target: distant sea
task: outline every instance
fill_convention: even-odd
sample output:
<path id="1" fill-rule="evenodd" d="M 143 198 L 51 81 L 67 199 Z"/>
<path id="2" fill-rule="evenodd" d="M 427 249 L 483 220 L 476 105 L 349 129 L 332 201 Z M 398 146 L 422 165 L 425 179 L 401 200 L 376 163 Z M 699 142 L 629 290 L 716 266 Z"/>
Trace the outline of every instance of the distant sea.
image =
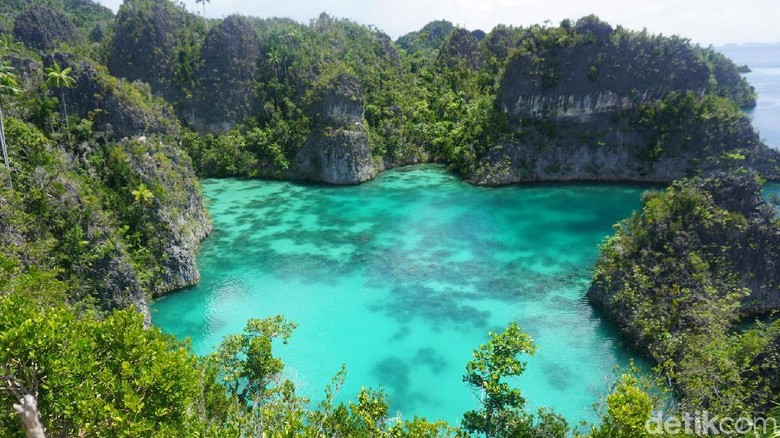
<path id="1" fill-rule="evenodd" d="M 757 107 L 747 110 L 753 119 L 754 125 L 760 133 L 763 139 L 772 147 L 780 149 L 780 42 L 767 44 L 735 44 L 718 47 L 716 49 L 730 58 L 738 65 L 748 65 L 753 71 L 744 75 L 751 85 L 755 88 L 758 95 Z"/>

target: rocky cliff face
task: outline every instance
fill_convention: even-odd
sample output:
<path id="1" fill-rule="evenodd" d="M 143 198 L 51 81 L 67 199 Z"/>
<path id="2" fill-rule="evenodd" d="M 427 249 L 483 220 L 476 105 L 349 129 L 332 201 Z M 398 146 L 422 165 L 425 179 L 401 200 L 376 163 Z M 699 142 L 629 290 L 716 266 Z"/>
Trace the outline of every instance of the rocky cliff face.
<path id="1" fill-rule="evenodd" d="M 226 132 L 247 117 L 257 114 L 259 104 L 256 94 L 255 83 L 260 55 L 260 43 L 257 35 L 248 20 L 239 16 L 230 16 L 210 30 L 201 49 L 201 58 L 204 64 L 199 73 L 200 86 L 198 99 L 189 118 L 188 122 L 200 131 L 217 132 Z"/>
<path id="2" fill-rule="evenodd" d="M 150 287 L 152 294 L 161 294 L 196 284 L 200 279 L 195 254 L 200 242 L 211 230 L 211 224 L 203 204 L 202 195 L 189 158 L 185 153 L 175 146 L 158 140 L 139 139 L 122 142 L 121 147 L 126 153 L 116 155 L 117 159 L 115 166 L 127 166 L 129 172 L 149 187 L 157 188 L 155 199 L 146 210 L 150 221 L 155 224 L 155 242 L 149 242 L 161 265 L 157 275 L 151 279 Z"/>
<path id="3" fill-rule="evenodd" d="M 647 200 L 642 215 L 626 221 L 615 236 L 605 245 L 587 296 L 592 303 L 601 308 L 635 341 L 642 337 L 631 322 L 640 317 L 644 304 L 653 302 L 653 309 L 660 314 L 678 312 L 672 309 L 694 308 L 700 300 L 729 300 L 728 295 L 741 288 L 750 292 L 740 300 L 739 310 L 744 316 L 780 310 L 780 268 L 776 263 L 780 258 L 780 224 L 772 207 L 766 204 L 754 176 L 722 176 L 674 185 L 668 192 Z M 673 259 L 675 267 L 664 265 Z M 675 291 L 683 287 L 687 292 Z"/>
<path id="4" fill-rule="evenodd" d="M 495 100 L 509 121 L 512 132 L 501 141 L 483 149 L 467 178 L 474 183 L 493 185 L 542 180 L 610 180 L 652 182 L 667 182 L 687 176 L 706 175 L 743 166 L 757 170 L 770 179 L 780 177 L 780 154 L 763 145 L 748 120 L 734 106 L 748 104 L 752 93 L 731 62 L 717 54 L 699 49 L 676 37 L 666 38 L 615 30 L 594 17 L 584 17 L 573 26 L 542 33 L 532 40 L 518 39 L 508 29 L 500 29 L 486 38 L 488 50 L 495 55 L 511 53 L 506 45 L 524 46 L 508 62 Z M 743 158 L 729 161 L 726 156 Z"/>
<path id="5" fill-rule="evenodd" d="M 70 112 L 84 118 L 92 117 L 95 130 L 105 133 L 107 138 L 116 140 L 128 137 L 158 133 L 172 133 L 178 131 L 178 123 L 172 109 L 163 101 L 152 97 L 150 92 L 140 85 L 119 81 L 107 74 L 104 68 L 90 61 L 77 59 L 72 54 L 55 53 L 44 57 L 44 67 L 51 67 L 56 61 L 62 68 L 73 67 L 71 75 L 75 81 L 74 87 L 63 90 Z M 59 90 L 55 93 L 59 97 Z"/>
<path id="6" fill-rule="evenodd" d="M 151 203 L 143 206 L 133 205 L 130 209 L 111 213 L 87 208 L 80 192 L 85 190 L 74 181 L 63 180 L 69 187 L 58 202 L 64 203 L 62 209 L 83 211 L 87 216 L 83 221 L 84 231 L 94 252 L 101 255 L 91 262 L 83 274 L 92 290 L 98 294 L 100 306 L 106 309 L 134 307 L 143 314 L 147 324 L 151 323 L 148 305 L 148 298 L 196 284 L 201 280 L 196 264 L 196 251 L 200 243 L 212 229 L 189 158 L 175 146 L 160 141 L 142 137 L 134 140 L 125 140 L 110 151 L 106 169 L 94 171 L 106 173 L 107 186 L 123 198 L 131 197 L 132 181 L 138 181 L 151 189 L 155 195 Z M 137 233 L 150 257 L 141 258 L 116 234 L 113 214 L 117 214 L 120 223 L 131 227 L 128 233 Z M 152 228 L 133 223 L 139 220 L 153 224 Z"/>
<path id="7" fill-rule="evenodd" d="M 714 178 L 677 181 L 662 192 L 645 193 L 642 211 L 616 225 L 615 234 L 604 241 L 587 298 L 615 323 L 627 340 L 653 360 L 675 390 L 682 408 L 697 407 L 719 412 L 763 412 L 776 403 L 778 383 L 778 324 L 748 329 L 740 326 L 740 321 L 751 321 L 754 315 L 780 310 L 780 222 L 761 196 L 759 182 L 754 175 L 730 176 L 720 175 Z"/>
<path id="8" fill-rule="evenodd" d="M 579 22 L 573 34 L 583 42 L 563 47 L 536 51 L 516 56 L 510 61 L 502 81 L 498 101 L 503 110 L 513 119 L 534 118 L 572 119 L 583 122 L 596 115 L 622 110 L 659 100 L 672 91 L 684 93 L 691 92 L 698 96 L 702 96 L 709 86 L 710 68 L 691 46 L 678 44 L 674 39 L 661 39 L 636 41 L 626 38 L 612 40 L 613 29 L 606 22 Z"/>
<path id="9" fill-rule="evenodd" d="M 305 144 L 296 155 L 288 177 L 338 184 L 357 184 L 374 178 L 379 171 L 371 152 L 368 133 L 363 117 L 363 95 L 358 79 L 348 74 L 340 74 L 322 83 L 321 87 L 315 91 L 310 108 L 310 113 L 314 121 L 314 128 Z"/>
<path id="10" fill-rule="evenodd" d="M 147 300 L 137 274 L 133 267 L 126 245 L 115 237 L 111 217 L 103 211 L 94 209 L 89 196 L 89 189 L 73 174 L 37 165 L 31 177 L 35 180 L 35 188 L 40 194 L 17 194 L 10 190 L 4 190 L 0 195 L 0 232 L 0 246 L 4 260 L 23 259 L 21 270 L 36 269 L 44 270 L 53 263 L 66 270 L 70 282 L 79 282 L 80 286 L 69 299 L 77 302 L 90 294 L 100 307 L 107 310 L 133 306 L 144 315 L 146 322 L 150 323 Z M 44 206 L 49 214 L 36 216 L 27 211 L 30 207 L 26 203 L 40 195 L 45 196 L 49 203 Z M 11 138 L 15 138 L 17 130 L 13 123 L 9 132 Z M 67 165 L 75 167 L 79 164 L 71 160 Z M 88 247 L 90 255 L 83 254 Z M 59 234 L 59 239 L 51 239 Z"/>
<path id="11" fill-rule="evenodd" d="M 739 214 L 746 218 L 747 224 L 743 229 L 733 230 L 726 236 L 702 233 L 702 244 L 713 247 L 722 246 L 729 248 L 724 257 L 738 277 L 739 286 L 747 288 L 751 293 L 742 301 L 742 312 L 746 314 L 762 314 L 780 310 L 780 266 L 776 265 L 780 258 L 780 222 L 775 217 L 775 211 L 771 205 L 767 204 L 761 194 L 760 187 L 754 178 L 719 177 L 721 178 L 704 180 L 698 185 L 698 189 L 711 194 L 714 204 L 722 210 Z"/>
<path id="12" fill-rule="evenodd" d="M 520 139 L 504 142 L 493 147 L 481 158 L 475 171 L 466 176 L 471 182 L 481 185 L 497 185 L 529 181 L 573 181 L 582 180 L 667 182 L 693 173 L 691 161 L 671 154 L 667 157 L 645 158 L 647 150 L 645 139 L 640 133 L 622 130 L 619 125 L 602 119 L 586 123 L 560 122 L 548 131 L 531 127 L 526 129 Z"/>
<path id="13" fill-rule="evenodd" d="M 708 62 L 702 51 L 677 39 L 617 33 L 608 25 L 593 18 L 581 19 L 567 35 L 568 42 L 560 45 L 554 43 L 521 52 L 510 60 L 502 79 L 496 102 L 510 121 L 513 132 L 481 156 L 468 177 L 473 183 L 489 185 L 541 180 L 611 180 L 653 182 L 667 182 L 687 176 L 708 175 L 742 166 L 753 169 L 772 179 L 780 177 L 780 154 L 764 145 L 746 117 L 737 110 L 736 104 L 745 104 L 751 93 L 748 85 L 739 76 L 733 63 L 712 52 L 713 62 Z M 743 158 L 730 162 L 726 156 Z"/>
<path id="14" fill-rule="evenodd" d="M 459 28 L 453 30 L 445 40 L 440 49 L 437 62 L 441 66 L 452 68 L 461 63 L 465 66 L 472 69 L 480 69 L 484 63 L 482 53 L 478 44 L 478 39 L 470 32 L 465 29 Z"/>
<path id="15" fill-rule="evenodd" d="M 406 48 L 429 57 L 430 72 L 405 71 L 399 52 L 385 36 L 367 33 L 354 49 L 348 39 L 358 30 L 343 31 L 339 22 L 324 15 L 309 28 L 277 22 L 262 24 L 243 17 L 228 17 L 205 34 L 200 20 L 164 0 L 132 0 L 123 5 L 117 17 L 107 65 L 114 75 L 148 82 L 156 93 L 170 101 L 183 123 L 202 133 L 224 133 L 246 122 L 242 134 L 258 124 L 261 141 L 247 143 L 243 155 L 257 155 L 258 163 L 243 170 L 245 174 L 351 184 L 368 180 L 385 168 L 432 159 L 451 162 L 474 184 L 497 185 L 528 181 L 601 180 L 668 182 L 687 176 L 706 175 L 742 167 L 759 171 L 768 178 L 780 178 L 780 153 L 768 149 L 735 106 L 748 104 L 753 93 L 729 60 L 675 37 L 668 38 L 615 29 L 592 16 L 559 28 L 531 28 L 524 30 L 500 27 L 485 36 L 433 22 L 427 31 L 401 39 Z M 493 116 L 474 121 L 484 108 L 470 112 L 464 108 L 494 97 L 494 111 L 505 117 L 499 124 Z M 314 57 L 300 46 L 301 33 L 320 49 L 324 56 Z M 398 97 L 404 92 L 431 101 L 418 107 Z M 371 66 L 338 64 L 337 59 L 345 54 Z M 424 84 L 417 88 L 397 85 L 399 75 Z M 472 136 L 435 134 L 438 129 L 479 133 Z M 431 75 L 448 71 L 447 80 L 434 81 Z M 456 128 L 460 121 L 444 119 L 463 117 L 468 128 Z M 483 96 L 469 96 L 477 87 Z"/>
<path id="16" fill-rule="evenodd" d="M 780 179 L 780 153 L 763 144 L 747 116 L 736 112 L 733 117 L 723 118 L 704 116 L 696 103 L 664 120 L 658 120 L 642 125 L 640 114 L 635 111 L 598 115 L 590 115 L 591 119 L 585 122 L 569 120 L 552 121 L 546 120 L 526 122 L 512 138 L 492 147 L 479 159 L 474 171 L 466 176 L 474 184 L 497 185 L 529 181 L 625 181 L 667 183 L 677 179 L 699 175 L 713 175 L 725 170 L 752 169 L 771 179 Z"/>
<path id="17" fill-rule="evenodd" d="M 40 5 L 36 5 L 19 14 L 15 19 L 13 32 L 15 38 L 29 47 L 41 50 L 51 50 L 61 43 L 72 43 L 78 41 L 78 34 L 74 25 L 63 12 Z"/>
<path id="18" fill-rule="evenodd" d="M 339 128 L 332 130 L 313 133 L 296 156 L 293 165 L 294 172 L 291 176 L 296 179 L 303 179 L 341 185 L 356 184 L 370 180 L 376 177 L 378 170 L 372 156 L 368 142 L 368 132 L 361 127 L 348 130 Z"/>
<path id="19" fill-rule="evenodd" d="M 118 12 L 114 26 L 114 33 L 109 49 L 107 66 L 113 76 L 125 78 L 131 81 L 138 80 L 150 84 L 153 90 L 173 103 L 180 98 L 180 90 L 175 82 L 176 76 L 174 68 L 177 41 L 181 36 L 179 11 L 168 0 L 155 0 L 150 2 L 129 0 L 123 3 Z"/>
<path id="20" fill-rule="evenodd" d="M 126 140 L 118 144 L 82 144 L 77 152 L 74 145 L 61 146 L 49 141 L 41 132 L 13 117 L 7 117 L 5 126 L 14 173 L 13 188 L 4 183 L 0 195 L 0 259 L 9 262 L 2 268 L 6 274 L 9 266 L 21 272 L 39 270 L 67 283 L 67 299 L 71 302 L 86 301 L 106 310 L 136 306 L 149 324 L 148 297 L 195 284 L 199 279 L 195 258 L 195 250 L 211 228 L 189 157 L 176 146 L 159 139 Z M 153 197 L 138 200 L 133 191 L 146 186 Z"/>

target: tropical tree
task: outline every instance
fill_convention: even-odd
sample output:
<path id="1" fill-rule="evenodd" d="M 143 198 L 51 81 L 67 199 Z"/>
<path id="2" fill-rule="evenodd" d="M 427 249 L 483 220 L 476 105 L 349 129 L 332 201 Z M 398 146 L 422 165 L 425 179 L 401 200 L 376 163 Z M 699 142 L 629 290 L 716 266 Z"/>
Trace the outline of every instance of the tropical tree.
<path id="1" fill-rule="evenodd" d="M 228 335 L 210 358 L 217 367 L 221 379 L 230 392 L 246 403 L 251 402 L 260 403 L 280 388 L 271 385 L 281 381 L 280 374 L 284 367 L 283 362 L 272 354 L 272 341 L 278 337 L 285 344 L 296 327 L 295 323 L 286 321 L 281 315 L 264 319 L 250 319 L 247 324 L 242 334 Z"/>
<path id="2" fill-rule="evenodd" d="M 153 192 L 147 187 L 145 183 L 141 183 L 138 187 L 131 192 L 134 198 L 134 202 L 140 203 L 146 205 L 150 204 L 155 197 Z"/>
<path id="3" fill-rule="evenodd" d="M 520 330 L 516 322 L 511 322 L 503 333 L 489 333 L 491 340 L 486 344 L 480 345 L 473 353 L 473 359 L 467 363 L 463 381 L 469 384 L 478 395 L 481 405 L 481 409 L 465 412 L 462 422 L 463 428 L 470 433 L 483 434 L 488 437 L 517 436 L 518 431 L 530 423 L 530 418 L 523 410 L 526 402 L 519 389 L 511 387 L 504 379 L 522 374 L 527 364 L 520 359 L 521 354 L 535 355 L 536 348 L 530 336 Z"/>
<path id="4" fill-rule="evenodd" d="M 206 3 L 210 3 L 212 1 L 210 0 L 196 0 L 196 4 L 202 4 L 203 8 L 203 16 L 206 26 L 206 30 L 208 30 L 208 20 L 206 17 Z"/>
<path id="5" fill-rule="evenodd" d="M 267 55 L 268 63 L 272 65 L 274 72 L 275 77 L 278 79 L 278 68 L 282 61 L 281 53 L 276 49 L 272 49 Z"/>
<path id="6" fill-rule="evenodd" d="M 9 168 L 9 164 L 7 150 L 7 146 L 6 142 L 2 106 L 2 97 L 15 94 L 19 92 L 16 77 L 11 66 L 4 64 L 0 64 L 0 145 L 2 148 L 2 152 L 4 163 L 6 168 Z"/>
<path id="7" fill-rule="evenodd" d="M 66 123 L 66 128 L 68 132 L 68 138 L 70 142 L 70 135 L 68 115 L 64 91 L 65 88 L 72 88 L 75 83 L 75 81 L 70 75 L 72 71 L 72 67 L 68 67 L 64 69 L 55 61 L 53 68 L 48 68 L 45 70 L 47 78 L 46 82 L 48 86 L 55 87 L 60 90 L 60 96 Z"/>
<path id="8" fill-rule="evenodd" d="M 13 53 L 20 53 L 22 45 L 14 40 L 13 36 L 9 34 L 0 35 L 0 53 L 4 54 Z"/>
<path id="9" fill-rule="evenodd" d="M 213 413 L 217 425 L 225 425 L 225 417 L 219 413 L 231 408 L 224 390 L 216 385 L 204 386 L 202 382 L 213 379 L 186 348 L 155 328 L 145 329 L 142 315 L 134 310 L 115 311 L 97 319 L 79 314 L 72 308 L 62 305 L 51 307 L 40 305 L 33 296 L 4 295 L 0 297 L 0 381 L 0 436 L 22 436 L 19 417 L 11 407 L 27 395 L 35 395 L 42 422 L 47 428 L 47 436 L 127 437 L 132 436 L 203 436 Z"/>
<path id="10" fill-rule="evenodd" d="M 654 401 L 643 387 L 641 381 L 636 377 L 637 369 L 633 368 L 626 373 L 622 373 L 619 379 L 612 386 L 610 393 L 606 399 L 606 411 L 598 427 L 592 426 L 590 438 L 640 438 L 650 436 L 648 426 L 654 405 Z M 659 433 L 663 431 L 655 431 Z"/>

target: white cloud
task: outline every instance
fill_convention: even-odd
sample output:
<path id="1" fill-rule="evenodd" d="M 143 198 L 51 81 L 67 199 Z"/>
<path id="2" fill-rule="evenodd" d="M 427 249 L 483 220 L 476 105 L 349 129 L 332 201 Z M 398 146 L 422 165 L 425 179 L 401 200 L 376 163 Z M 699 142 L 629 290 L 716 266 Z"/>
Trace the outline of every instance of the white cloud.
<path id="1" fill-rule="evenodd" d="M 629 0 L 357 0 L 254 0 L 213 0 L 206 8 L 208 17 L 222 17 L 235 13 L 265 17 L 276 16 L 289 17 L 305 23 L 324 11 L 336 16 L 350 19 L 365 24 L 373 24 L 395 38 L 407 32 L 421 28 L 425 23 L 437 19 L 446 19 L 470 29 L 481 29 L 488 31 L 497 24 L 528 25 L 549 20 L 556 24 L 565 18 L 576 18 L 593 13 L 612 24 L 619 24 L 632 29 L 646 28 L 653 33 L 679 34 L 703 45 L 746 42 L 780 42 L 780 27 L 775 23 L 780 16 L 780 0 Z M 122 0 L 97 0 L 115 10 Z M 193 0 L 184 0 L 190 10 L 200 11 Z"/>

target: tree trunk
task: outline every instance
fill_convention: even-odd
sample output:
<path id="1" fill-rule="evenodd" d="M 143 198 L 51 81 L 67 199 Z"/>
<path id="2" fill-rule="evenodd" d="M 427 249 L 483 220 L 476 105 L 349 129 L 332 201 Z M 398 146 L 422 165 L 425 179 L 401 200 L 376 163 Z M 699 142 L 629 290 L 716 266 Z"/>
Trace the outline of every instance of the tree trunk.
<path id="1" fill-rule="evenodd" d="M 8 158 L 7 145 L 5 137 L 4 124 L 4 118 L 1 106 L 0 109 L 0 143 L 2 147 L 2 153 L 5 166 L 8 169 L 10 169 Z M 9 174 L 9 187 L 13 189 L 13 184 L 11 176 Z"/>
<path id="2" fill-rule="evenodd" d="M 4 122 L 2 109 L 0 106 L 0 144 L 2 148 L 2 153 L 5 166 L 8 170 L 9 166 L 6 141 L 5 142 Z"/>
<path id="3" fill-rule="evenodd" d="M 68 138 L 68 142 L 70 143 L 72 142 L 71 138 L 71 134 L 69 128 L 69 122 L 67 109 L 64 90 L 61 89 L 61 97 L 63 108 L 66 124 L 66 130 Z"/>
<path id="4" fill-rule="evenodd" d="M 13 405 L 14 410 L 19 414 L 21 422 L 26 433 L 26 438 L 45 438 L 44 429 L 40 419 L 39 413 L 37 407 L 37 401 L 33 395 L 27 394 L 18 403 Z"/>

